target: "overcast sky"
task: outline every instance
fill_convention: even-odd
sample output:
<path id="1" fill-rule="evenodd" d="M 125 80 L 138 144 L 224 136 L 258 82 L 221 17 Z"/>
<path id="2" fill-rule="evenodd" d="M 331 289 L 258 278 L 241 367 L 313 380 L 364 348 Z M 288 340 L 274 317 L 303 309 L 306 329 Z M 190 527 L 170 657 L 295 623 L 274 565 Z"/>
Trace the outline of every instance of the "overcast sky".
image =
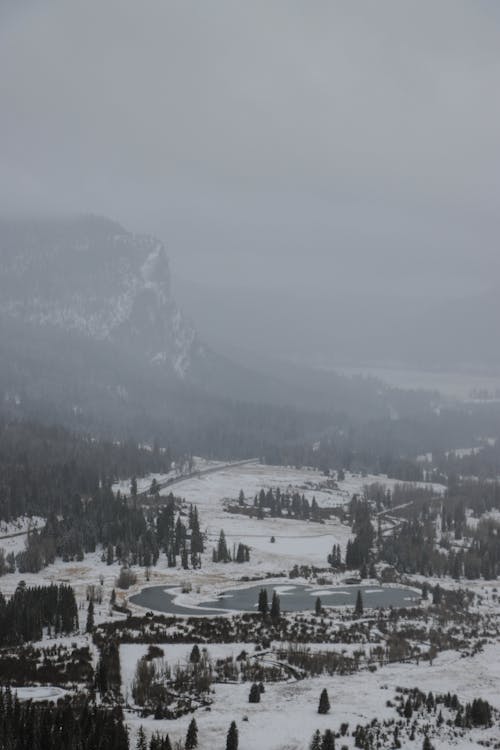
<path id="1" fill-rule="evenodd" d="M 167 244 L 176 274 L 200 284 L 300 291 L 398 286 L 405 292 L 492 288 L 500 275 L 500 4 L 494 0 L 300 0 L 272 0 L 193 2 L 186 0 L 0 0 L 0 203 L 6 211 L 87 211 L 109 215 L 133 230 L 157 232 Z"/>

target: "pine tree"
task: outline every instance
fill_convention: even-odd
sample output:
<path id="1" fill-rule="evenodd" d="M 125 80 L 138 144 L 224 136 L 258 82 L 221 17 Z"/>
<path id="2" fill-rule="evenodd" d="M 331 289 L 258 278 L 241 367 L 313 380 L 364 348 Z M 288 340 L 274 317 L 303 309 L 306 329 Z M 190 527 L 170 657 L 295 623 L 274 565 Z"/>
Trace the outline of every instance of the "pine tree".
<path id="1" fill-rule="evenodd" d="M 230 726 L 229 730 L 227 734 L 226 746 L 226 750 L 238 750 L 238 730 L 235 722 L 233 721 Z"/>
<path id="2" fill-rule="evenodd" d="M 93 601 L 94 600 L 90 599 L 88 607 L 87 615 L 86 628 L 86 632 L 89 633 L 93 632 L 94 626 L 94 606 Z"/>
<path id="3" fill-rule="evenodd" d="M 259 593 L 258 606 L 258 611 L 264 616 L 266 616 L 268 612 L 268 596 L 266 588 L 262 588 Z"/>
<path id="4" fill-rule="evenodd" d="M 321 746 L 321 750 L 335 750 L 335 742 L 333 733 L 330 729 L 326 729 L 323 735 Z"/>
<path id="5" fill-rule="evenodd" d="M 321 692 L 318 708 L 318 714 L 327 714 L 330 709 L 330 704 L 328 694 L 326 688 Z"/>
<path id="6" fill-rule="evenodd" d="M 143 725 L 141 725 L 138 732 L 136 746 L 136 750 L 148 750 L 147 747 L 147 742 L 144 730 L 142 726 Z"/>
<path id="7" fill-rule="evenodd" d="M 309 748 L 309 750 L 321 750 L 322 739 L 320 730 L 316 730 L 312 738 Z"/>
<path id="8" fill-rule="evenodd" d="M 198 745 L 198 730 L 196 722 L 194 718 L 190 722 L 187 732 L 185 746 L 185 750 L 194 750 Z"/>
<path id="9" fill-rule="evenodd" d="M 362 617 L 363 615 L 364 608 L 363 607 L 363 601 L 361 591 L 362 590 L 358 589 L 354 613 L 356 618 Z"/>
<path id="10" fill-rule="evenodd" d="M 249 561 L 249 548 L 245 545 L 239 542 L 235 559 L 236 563 L 243 563 Z"/>
<path id="11" fill-rule="evenodd" d="M 432 594 L 432 600 L 434 605 L 438 605 L 441 603 L 442 595 L 442 590 L 438 583 L 434 588 Z"/>
<path id="12" fill-rule="evenodd" d="M 280 617 L 280 598 L 276 592 L 277 591 L 273 591 L 272 603 L 270 612 L 272 620 L 278 620 Z"/>
<path id="13" fill-rule="evenodd" d="M 137 495 L 137 480 L 135 476 L 133 476 L 131 480 L 130 489 L 131 496 L 135 499 L 136 499 Z"/>
<path id="14" fill-rule="evenodd" d="M 201 656 L 199 647 L 196 643 L 191 650 L 190 658 L 190 662 L 193 663 L 199 663 Z"/>
<path id="15" fill-rule="evenodd" d="M 97 666 L 95 673 L 95 681 L 96 687 L 100 695 L 103 696 L 107 692 L 108 688 L 108 683 L 107 668 L 105 660 L 101 656 L 98 661 Z"/>
<path id="16" fill-rule="evenodd" d="M 191 533 L 191 554 L 201 554 L 204 550 L 203 537 L 200 530 L 197 508 L 198 507 L 194 506 L 190 523 Z"/>
<path id="17" fill-rule="evenodd" d="M 229 562 L 231 558 L 228 550 L 224 531 L 221 529 L 220 533 L 217 550 L 217 562 Z"/>
<path id="18" fill-rule="evenodd" d="M 413 714 L 413 710 L 410 698 L 408 697 L 404 707 L 404 716 L 407 720 L 411 719 L 411 718 Z"/>
<path id="19" fill-rule="evenodd" d="M 261 691 L 259 686 L 257 683 L 253 683 L 250 690 L 249 697 L 249 702 L 252 703 L 259 703 L 260 701 L 261 695 Z"/>
<path id="20" fill-rule="evenodd" d="M 318 616 L 320 616 L 322 611 L 322 603 L 320 597 L 317 597 L 315 604 L 315 614 Z"/>

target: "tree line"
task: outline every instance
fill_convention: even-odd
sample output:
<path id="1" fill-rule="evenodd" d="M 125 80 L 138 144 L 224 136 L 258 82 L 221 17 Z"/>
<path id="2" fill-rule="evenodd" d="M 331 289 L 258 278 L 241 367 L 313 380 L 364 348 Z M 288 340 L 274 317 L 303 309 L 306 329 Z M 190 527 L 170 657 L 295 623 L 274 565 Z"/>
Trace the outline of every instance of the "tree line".
<path id="1" fill-rule="evenodd" d="M 44 702 L 22 702 L 8 688 L 4 689 L 0 687 L 0 747 L 6 750 L 90 750 L 128 750 L 129 746 L 128 736 L 121 709 L 117 707 L 111 710 L 95 706 L 86 699 L 61 701 L 56 705 Z"/>
<path id="2" fill-rule="evenodd" d="M 8 421 L 0 416 L 0 521 L 9 521 L 23 515 L 37 515 L 45 517 L 53 513 L 63 515 L 74 510 L 76 504 L 86 497 L 94 496 L 102 484 L 110 485 L 121 476 L 142 475 L 153 472 L 168 472 L 174 459 L 181 459 L 168 447 L 162 450 L 156 442 L 148 450 L 131 441 L 121 443 L 97 440 L 89 436 L 74 434 L 58 426 L 49 427 L 30 422 Z"/>
<path id="3" fill-rule="evenodd" d="M 64 584 L 34 587 L 27 587 L 25 583 L 21 581 L 10 599 L 6 600 L 0 591 L 0 645 L 14 645 L 29 641 L 36 641 L 42 638 L 44 627 L 55 633 L 64 635 L 72 633 L 78 629 L 78 614 L 75 596 L 72 587 Z"/>

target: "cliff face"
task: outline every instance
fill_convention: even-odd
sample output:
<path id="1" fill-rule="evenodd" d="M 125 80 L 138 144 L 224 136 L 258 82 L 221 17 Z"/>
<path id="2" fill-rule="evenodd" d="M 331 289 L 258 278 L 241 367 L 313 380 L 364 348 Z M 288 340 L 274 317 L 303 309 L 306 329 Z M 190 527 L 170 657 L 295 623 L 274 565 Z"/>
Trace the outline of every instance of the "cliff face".
<path id="1" fill-rule="evenodd" d="M 192 325 L 184 318 L 172 295 L 168 258 L 164 247 L 155 237 L 131 235 L 117 224 L 104 219 L 89 217 L 69 221 L 12 222 L 0 224 L 0 316 L 40 327 L 41 336 L 47 327 L 81 335 L 97 341 L 108 341 L 149 363 L 159 366 L 180 378 L 188 378 L 196 368 L 196 361 L 204 358 L 204 350 Z"/>

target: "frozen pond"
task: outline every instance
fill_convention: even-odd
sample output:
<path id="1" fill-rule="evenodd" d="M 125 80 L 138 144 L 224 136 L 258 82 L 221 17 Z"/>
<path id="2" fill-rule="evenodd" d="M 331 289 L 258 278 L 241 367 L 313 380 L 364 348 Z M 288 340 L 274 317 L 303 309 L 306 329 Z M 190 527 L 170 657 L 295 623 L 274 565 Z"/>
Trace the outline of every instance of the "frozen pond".
<path id="1" fill-rule="evenodd" d="M 244 588 L 227 590 L 214 599 L 204 601 L 197 605 L 182 604 L 184 597 L 179 595 L 179 589 L 162 586 L 154 586 L 146 588 L 130 598 L 130 602 L 145 608 L 174 615 L 215 615 L 230 611 L 240 611 L 253 612 L 257 610 L 257 602 L 261 588 L 267 588 L 269 605 L 274 591 L 279 594 L 282 611 L 296 611 L 313 610 L 318 595 L 323 606 L 345 606 L 354 607 L 358 591 L 362 592 L 364 607 L 404 607 L 416 605 L 420 602 L 420 595 L 411 588 L 357 585 L 316 587 L 299 584 L 266 585 L 262 584 Z"/>

